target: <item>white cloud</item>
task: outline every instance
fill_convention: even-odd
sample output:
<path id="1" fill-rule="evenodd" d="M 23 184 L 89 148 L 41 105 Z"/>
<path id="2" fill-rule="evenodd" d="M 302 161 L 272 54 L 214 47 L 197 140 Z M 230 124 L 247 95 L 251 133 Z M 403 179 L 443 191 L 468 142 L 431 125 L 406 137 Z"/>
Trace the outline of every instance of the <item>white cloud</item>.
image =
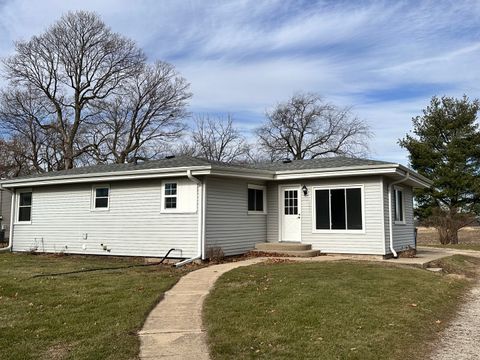
<path id="1" fill-rule="evenodd" d="M 12 40 L 25 39 L 42 31 L 64 12 L 80 8 L 98 12 L 114 30 L 134 39 L 143 47 L 152 60 L 158 58 L 172 62 L 191 83 L 194 94 L 191 105 L 193 110 L 237 113 L 259 119 L 265 110 L 277 102 L 285 99 L 297 90 L 316 91 L 340 105 L 353 105 L 358 114 L 370 123 L 376 135 L 372 143 L 373 157 L 405 162 L 406 155 L 395 142 L 410 129 L 412 117 L 421 111 L 432 95 L 439 94 L 480 96 L 480 71 L 478 67 L 480 23 L 480 3 L 472 0 L 458 1 L 364 1 L 360 2 L 336 1 L 301 2 L 277 0 L 187 1 L 165 0 L 161 1 L 89 0 L 79 2 L 55 0 L 46 0 L 36 3 L 25 0 L 8 0 L 0 3 L 0 57 L 13 52 Z M 243 120 L 242 127 L 250 130 L 255 122 Z M 413 86 L 418 92 L 409 92 Z"/>

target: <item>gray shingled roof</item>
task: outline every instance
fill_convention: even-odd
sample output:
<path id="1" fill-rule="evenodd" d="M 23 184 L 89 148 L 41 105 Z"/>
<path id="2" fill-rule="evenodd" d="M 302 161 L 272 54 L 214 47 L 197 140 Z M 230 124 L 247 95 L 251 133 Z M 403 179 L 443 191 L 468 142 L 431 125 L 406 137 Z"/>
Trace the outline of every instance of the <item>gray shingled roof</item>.
<path id="1" fill-rule="evenodd" d="M 290 162 L 284 162 L 280 161 L 267 163 L 263 163 L 254 165 L 255 168 L 276 171 L 300 170 L 317 169 L 339 168 L 344 167 L 354 167 L 374 165 L 396 165 L 392 163 L 382 161 L 365 159 L 342 157 L 325 157 L 327 158 L 322 158 L 303 160 L 293 160 Z"/>
<path id="2" fill-rule="evenodd" d="M 54 171 L 46 173 L 19 177 L 19 179 L 28 178 L 54 177 L 58 176 L 81 175 L 103 173 L 110 173 L 122 171 L 128 171 L 153 169 L 185 167 L 202 166 L 209 166 L 210 162 L 206 160 L 192 157 L 181 156 L 176 158 L 145 161 L 145 162 L 118 164 L 103 164 L 83 167 L 79 167 L 67 170 Z"/>
<path id="3" fill-rule="evenodd" d="M 251 164 L 233 164 L 208 160 L 187 156 L 179 156 L 173 158 L 147 161 L 138 163 L 120 164 L 98 165 L 51 172 L 17 178 L 18 179 L 38 178 L 95 174 L 104 173 L 112 173 L 122 171 L 130 171 L 152 169 L 162 169 L 182 167 L 210 166 L 214 168 L 248 169 L 252 170 L 275 171 L 322 169 L 348 167 L 356 167 L 360 166 L 394 164 L 382 161 L 355 158 L 339 157 L 333 157 L 304 160 L 293 160 L 289 162 L 280 161 Z"/>

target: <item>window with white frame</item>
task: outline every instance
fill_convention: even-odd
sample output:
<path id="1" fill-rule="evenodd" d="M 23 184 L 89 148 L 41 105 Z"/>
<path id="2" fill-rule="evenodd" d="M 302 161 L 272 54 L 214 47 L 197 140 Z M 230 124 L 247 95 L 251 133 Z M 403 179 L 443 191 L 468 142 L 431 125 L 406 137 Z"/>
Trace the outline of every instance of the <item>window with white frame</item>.
<path id="1" fill-rule="evenodd" d="M 109 205 L 110 187 L 106 185 L 101 185 L 103 186 L 94 186 L 92 191 L 93 195 L 93 209 L 98 210 L 107 210 L 109 209 Z"/>
<path id="2" fill-rule="evenodd" d="M 200 188 L 199 185 L 188 179 L 183 178 L 179 179 L 167 179 L 162 181 L 161 190 L 161 203 L 160 212 L 164 213 L 187 214 L 197 212 L 198 202 L 198 196 Z"/>
<path id="3" fill-rule="evenodd" d="M 32 200 L 32 191 L 28 190 L 29 191 L 21 191 L 18 193 L 17 208 L 17 222 L 21 223 L 22 222 L 27 223 L 31 222 Z"/>
<path id="4" fill-rule="evenodd" d="M 248 213 L 265 213 L 266 194 L 266 190 L 264 186 L 249 184 L 248 187 Z"/>
<path id="5" fill-rule="evenodd" d="M 401 188 L 394 188 L 394 218 L 395 222 L 402 223 L 404 222 L 404 197 L 403 192 Z"/>
<path id="6" fill-rule="evenodd" d="M 329 189 L 321 188 L 316 188 L 314 196 L 314 211 L 315 217 L 314 222 L 316 230 L 363 230 L 362 187 L 349 187 L 347 188 L 333 188 Z"/>
<path id="7" fill-rule="evenodd" d="M 164 184 L 164 208 L 167 209 L 176 209 L 177 207 L 177 183 L 173 182 L 168 182 Z"/>

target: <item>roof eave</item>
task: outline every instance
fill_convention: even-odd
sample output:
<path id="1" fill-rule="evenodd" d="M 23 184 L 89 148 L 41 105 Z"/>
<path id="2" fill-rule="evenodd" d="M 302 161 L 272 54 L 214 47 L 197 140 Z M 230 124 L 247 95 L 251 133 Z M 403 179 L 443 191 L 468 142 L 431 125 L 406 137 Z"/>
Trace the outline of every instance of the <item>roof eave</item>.
<path id="1" fill-rule="evenodd" d="M 149 169 L 99 173 L 87 174 L 81 174 L 43 177 L 7 180 L 0 183 L 0 188 L 15 188 L 36 186 L 53 185 L 81 183 L 103 182 L 114 181 L 159 178 L 181 176 L 186 176 L 187 170 L 191 170 L 193 175 L 206 175 L 210 173 L 211 167 L 209 164 L 208 166 L 197 166 L 183 167 L 167 168 Z"/>

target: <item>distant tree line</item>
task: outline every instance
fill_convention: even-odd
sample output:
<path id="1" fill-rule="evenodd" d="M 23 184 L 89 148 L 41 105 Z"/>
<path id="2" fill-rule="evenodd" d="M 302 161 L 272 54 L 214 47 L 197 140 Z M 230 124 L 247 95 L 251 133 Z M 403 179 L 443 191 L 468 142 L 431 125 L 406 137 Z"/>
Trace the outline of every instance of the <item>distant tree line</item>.
<path id="1" fill-rule="evenodd" d="M 238 162 L 273 160 L 285 158 L 303 159 L 336 154 L 354 156 L 365 154 L 370 133 L 368 126 L 352 114 L 350 108 L 341 108 L 325 101 L 316 94 L 298 92 L 285 102 L 279 103 L 266 113 L 266 120 L 250 137 L 236 125 L 232 114 L 189 114 L 188 103 L 192 95 L 188 82 L 178 73 L 173 65 L 162 61 L 148 62 L 144 53 L 132 40 L 114 32 L 94 13 L 78 11 L 66 14 L 44 32 L 26 41 L 15 42 L 15 53 L 3 60 L 3 74 L 7 84 L 0 92 L 0 177 L 39 173 L 98 163 L 123 163 L 157 158 L 172 154 L 186 154 L 219 161 Z"/>

